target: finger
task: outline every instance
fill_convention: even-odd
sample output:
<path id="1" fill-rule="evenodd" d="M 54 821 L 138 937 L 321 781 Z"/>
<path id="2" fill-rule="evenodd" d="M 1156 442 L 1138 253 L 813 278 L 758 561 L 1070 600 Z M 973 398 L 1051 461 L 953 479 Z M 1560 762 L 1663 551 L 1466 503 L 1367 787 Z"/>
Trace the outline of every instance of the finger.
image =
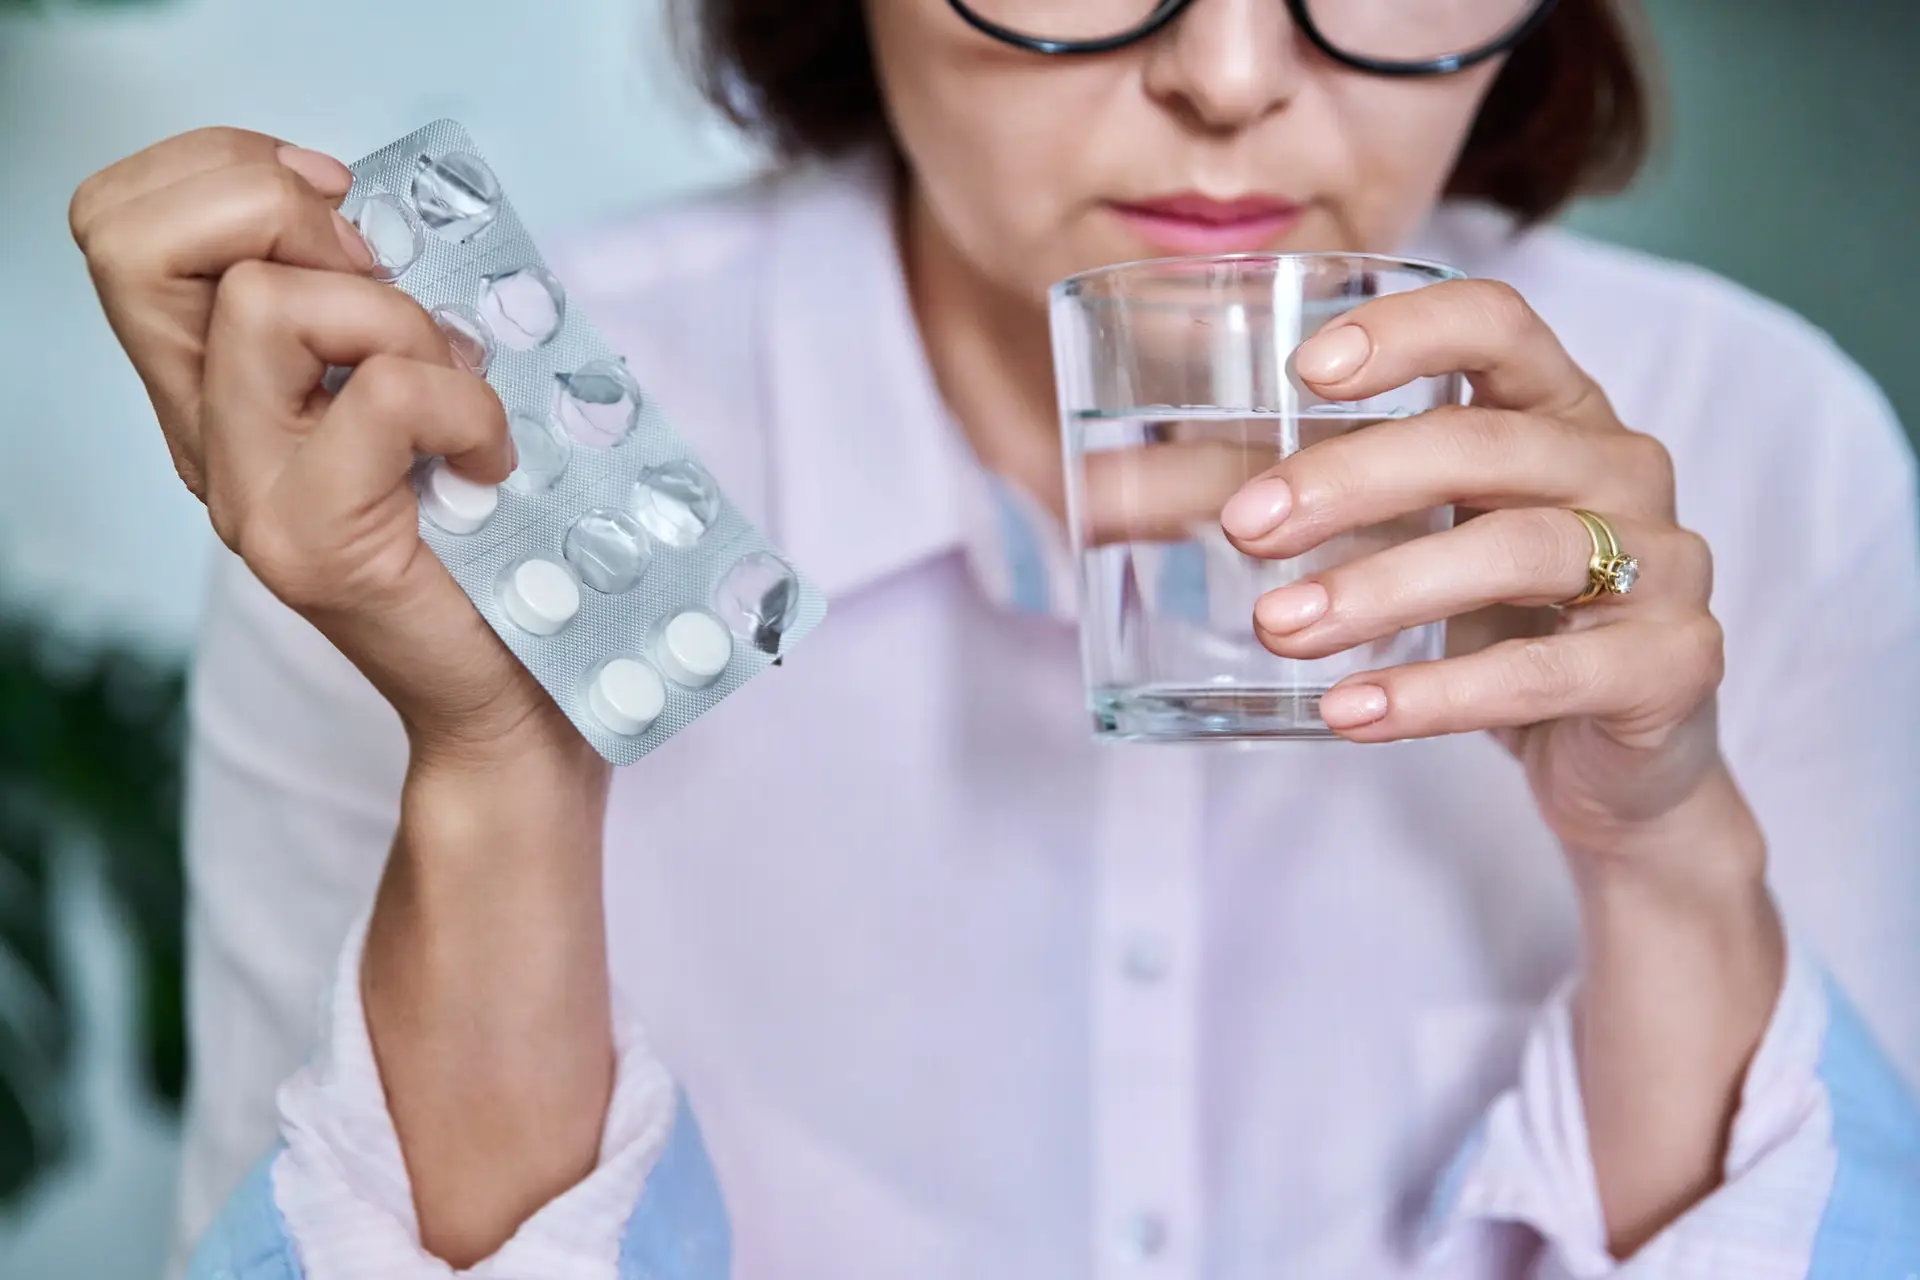
<path id="1" fill-rule="evenodd" d="M 256 504 L 240 536 L 240 550 L 251 568 L 287 603 L 301 609 L 346 607 L 362 612 L 383 593 L 425 590 L 443 574 L 420 575 L 421 547 L 413 531 L 418 504 L 408 479 L 418 454 L 442 455 L 482 483 L 500 483 L 512 469 L 505 411 L 487 384 L 464 370 L 383 353 L 364 362 Z"/>
<path id="2" fill-rule="evenodd" d="M 322 152 L 289 144 L 283 144 L 276 149 L 275 159 L 301 176 L 324 200 L 337 207 L 351 188 L 353 177 L 351 170 L 341 161 Z"/>
<path id="3" fill-rule="evenodd" d="M 1082 468 L 1081 536 L 1089 546 L 1118 542 L 1186 541 L 1217 522 L 1223 503 L 1252 477 L 1275 463 L 1277 448 L 1220 441 L 1186 441 L 1107 450 L 1083 455 Z"/>
<path id="4" fill-rule="evenodd" d="M 102 211 L 153 192 L 188 177 L 215 169 L 270 160 L 280 144 L 278 140 L 255 132 L 227 127 L 210 127 L 170 136 L 87 177 L 76 190 L 69 204 L 69 224 L 75 238 L 84 250 L 87 230 Z"/>
<path id="5" fill-rule="evenodd" d="M 209 509 L 222 538 L 231 539 L 253 502 L 266 490 L 314 422 L 315 393 L 328 365 L 357 366 L 383 354 L 453 368 L 456 360 L 445 337 L 424 310 L 406 294 L 371 279 L 250 259 L 231 267 L 220 280 L 209 325 L 204 380 L 203 443 Z"/>
<path id="6" fill-rule="evenodd" d="M 347 194 L 352 175 L 345 165 L 322 153 L 292 146 L 266 135 L 233 128 L 204 128 L 165 139 L 88 177 L 76 190 L 69 207 L 69 224 L 76 240 L 85 248 L 88 229 L 103 211 L 151 193 L 189 177 L 220 168 L 277 161 L 290 167 L 307 181 L 322 198 L 335 201 Z"/>
<path id="7" fill-rule="evenodd" d="M 454 469 L 478 483 L 499 484 L 514 468 L 505 407 L 487 384 L 465 370 L 394 355 L 375 355 L 363 363 L 289 462 L 279 486 L 291 508 L 312 512 L 318 520 L 337 515 L 350 519 L 399 490 L 419 455 L 443 456 Z M 404 501 L 411 507 L 411 491 L 404 491 Z"/>
<path id="8" fill-rule="evenodd" d="M 217 277 L 235 263 L 253 258 L 321 269 L 364 274 L 372 268 L 373 257 L 356 231 L 299 173 L 270 159 L 200 172 L 108 209 L 95 218 L 86 240 L 89 263 L 103 294 L 181 277 Z"/>
<path id="9" fill-rule="evenodd" d="M 1710 615 L 1700 611 L 1678 621 L 1622 617 L 1618 622 L 1550 636 L 1507 640 L 1474 654 L 1391 668 L 1349 678 L 1322 697 L 1321 714 L 1329 726 L 1351 740 L 1371 742 L 1428 737 L 1479 730 L 1517 728 L 1566 718 L 1591 717 L 1620 742 L 1654 744 L 1665 731 L 1686 721 L 1719 684 L 1724 665 L 1722 630 Z"/>
<path id="10" fill-rule="evenodd" d="M 1265 594 L 1254 607 L 1255 632 L 1265 646 L 1280 656 L 1298 659 L 1319 658 L 1426 623 L 1444 620 L 1497 604 L 1537 607 L 1565 602 L 1586 590 L 1593 547 L 1585 525 L 1566 508 L 1497 510 L 1449 530 L 1393 546 Z M 1617 616 L 1620 610 L 1677 606 L 1684 611 L 1704 610 L 1711 590 L 1711 558 L 1704 541 L 1689 531 L 1609 518 L 1623 547 L 1632 548 L 1644 569 L 1630 596 L 1602 596 L 1572 615 L 1583 627 Z"/>
<path id="11" fill-rule="evenodd" d="M 1294 356 L 1295 371 L 1314 390 L 1336 400 L 1361 399 L 1400 387 L 1419 378 L 1465 373 L 1473 387 L 1475 403 L 1536 413 L 1566 415 L 1596 424 L 1612 421 L 1603 394 L 1519 293 L 1504 282 L 1460 279 L 1375 299 L 1352 310 L 1302 344 Z"/>
<path id="12" fill-rule="evenodd" d="M 214 279 L 227 264 L 254 255 L 343 271 L 365 271 L 372 258 L 358 236 L 294 170 L 270 159 L 197 170 L 92 215 L 85 228 L 75 230 L 111 328 L 129 354 L 149 393 L 183 483 L 199 496 L 206 496 L 199 430 L 203 358 Z M 209 142 L 206 154 L 225 153 Z M 242 135 L 257 144 L 259 135 Z"/>
<path id="13" fill-rule="evenodd" d="M 1286 459 L 1241 490 L 1221 511 L 1222 528 L 1243 552 L 1267 558 L 1293 557 L 1340 533 L 1364 528 L 1416 511 L 1454 503 L 1479 508 L 1577 506 L 1670 522 L 1673 510 L 1673 463 L 1665 447 L 1648 435 L 1627 431 L 1597 433 L 1578 430 L 1558 419 L 1476 406 L 1449 406 L 1413 417 L 1377 422 L 1315 444 Z"/>

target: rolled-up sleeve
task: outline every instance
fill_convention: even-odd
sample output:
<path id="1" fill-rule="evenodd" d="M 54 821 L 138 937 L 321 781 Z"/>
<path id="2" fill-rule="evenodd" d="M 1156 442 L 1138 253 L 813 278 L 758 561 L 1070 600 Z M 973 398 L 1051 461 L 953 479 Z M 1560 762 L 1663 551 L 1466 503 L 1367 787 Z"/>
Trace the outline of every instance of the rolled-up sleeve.
<path id="1" fill-rule="evenodd" d="M 1564 987 L 1542 1009 L 1530 1033 L 1516 1083 L 1496 1099 L 1443 1174 L 1430 1206 L 1424 1234 L 1430 1256 L 1445 1256 L 1483 1223 L 1524 1223 L 1545 1241 L 1535 1280 L 1908 1280 L 1920 1272 L 1920 1109 L 1845 998 L 1798 941 L 1793 940 L 1781 995 L 1746 1078 L 1728 1145 L 1722 1184 L 1626 1261 L 1611 1256 L 1589 1146 L 1572 1029 L 1573 986 Z"/>
<path id="2" fill-rule="evenodd" d="M 1721 695 L 1722 746 L 1768 839 L 1771 884 L 1790 926 L 1788 973 L 1764 1038 L 1747 1072 L 1718 1187 L 1627 1260 L 1611 1257 L 1591 1159 L 1572 1031 L 1572 980 L 1537 1012 L 1515 1082 L 1487 1109 L 1438 1182 L 1423 1228 L 1428 1253 L 1441 1256 L 1495 1223 L 1519 1223 L 1542 1239 L 1535 1280 L 1801 1280 L 1915 1280 L 1920 1277 L 1920 1113 L 1910 1084 L 1920 1080 L 1920 855 L 1920 586 L 1913 454 L 1884 395 L 1828 342 L 1794 321 L 1758 327 L 1730 360 L 1758 370 L 1757 360 L 1805 374 L 1809 395 L 1774 405 L 1742 402 L 1751 416 L 1694 460 L 1693 482 L 1717 558 L 1713 608 L 1727 628 L 1727 679 Z M 1723 412 L 1717 381 L 1699 407 L 1704 422 Z M 1742 470 L 1714 470 L 1717 455 L 1738 448 Z"/>
<path id="3" fill-rule="evenodd" d="M 730 1268 L 730 1237 L 722 1200 L 690 1109 L 666 1070 L 650 1051 L 638 1022 L 616 1004 L 614 1022 L 618 1066 L 597 1165 L 585 1179 L 538 1210 L 495 1254 L 458 1273 L 422 1248 L 405 1164 L 384 1096 L 360 1001 L 359 968 L 365 925 L 355 929 L 345 946 L 326 1007 L 323 1040 L 312 1062 L 284 1084 L 279 1093 L 280 1144 L 235 1193 L 193 1254 L 189 1280 L 329 1280 L 376 1275 L 386 1280 L 442 1280 L 455 1275 L 487 1280 L 540 1276 L 545 1280 L 720 1280 Z"/>

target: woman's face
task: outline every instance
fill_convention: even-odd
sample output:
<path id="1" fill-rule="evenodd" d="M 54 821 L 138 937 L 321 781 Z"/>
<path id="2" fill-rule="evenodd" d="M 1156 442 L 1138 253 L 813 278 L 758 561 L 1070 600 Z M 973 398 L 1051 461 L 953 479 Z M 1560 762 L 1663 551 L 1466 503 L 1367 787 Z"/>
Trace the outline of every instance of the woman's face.
<path id="1" fill-rule="evenodd" d="M 958 254 L 999 287 L 1037 300 L 1054 279 L 1109 262 L 1182 253 L 1290 250 L 1390 251 L 1418 224 L 1437 200 L 1499 65 L 1493 62 L 1453 76 L 1393 80 L 1349 70 L 1315 50 L 1295 27 L 1282 0 L 1199 0 L 1159 35 L 1109 55 L 1049 58 L 1004 45 L 972 30 L 941 0 L 866 0 L 882 85 L 896 135 L 910 163 L 923 207 Z"/>

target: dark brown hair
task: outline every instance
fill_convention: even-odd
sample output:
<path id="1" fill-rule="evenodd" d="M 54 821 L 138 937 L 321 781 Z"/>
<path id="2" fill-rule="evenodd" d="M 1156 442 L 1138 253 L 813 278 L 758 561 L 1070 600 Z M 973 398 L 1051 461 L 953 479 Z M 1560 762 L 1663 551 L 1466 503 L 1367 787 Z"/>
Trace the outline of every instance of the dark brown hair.
<path id="1" fill-rule="evenodd" d="M 1576 195 L 1616 190 L 1630 182 L 1646 158 L 1652 135 L 1651 77 L 1622 6 L 1628 0 L 1562 0 L 1547 20 L 1510 55 L 1481 109 L 1451 181 L 1448 194 L 1486 198 L 1530 222 L 1548 217 Z M 682 50 L 704 95 L 743 130 L 784 158 L 831 156 L 887 138 L 887 125 L 860 0 L 678 0 Z"/>

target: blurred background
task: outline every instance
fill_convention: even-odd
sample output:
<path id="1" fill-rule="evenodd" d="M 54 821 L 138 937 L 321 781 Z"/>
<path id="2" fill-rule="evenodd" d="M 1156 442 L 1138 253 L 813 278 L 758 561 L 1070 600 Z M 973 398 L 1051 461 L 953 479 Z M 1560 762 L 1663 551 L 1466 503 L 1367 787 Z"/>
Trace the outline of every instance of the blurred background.
<path id="1" fill-rule="evenodd" d="M 170 1233 L 176 1139 L 170 1104 L 182 1072 L 178 1033 L 177 711 L 211 540 L 201 510 L 178 487 L 139 384 L 114 347 L 65 228 L 66 200 L 84 175 L 165 135 L 206 123 L 244 124 L 352 159 L 439 115 L 461 118 L 494 162 L 526 223 L 541 237 L 749 170 L 754 156 L 702 112 L 673 72 L 659 0 L 259 3 L 255 0 L 0 0 L 0 277 L 12 302 L 0 324 L 0 1280 L 146 1280 L 159 1274 Z M 1920 284 L 1920 77 L 1920 14 L 1913 1 L 1647 0 L 1671 83 L 1671 132 L 1653 174 L 1630 196 L 1581 206 L 1568 220 L 1582 230 L 1715 268 L 1811 316 L 1881 380 L 1911 430 L 1920 425 L 1920 366 L 1906 304 Z"/>

